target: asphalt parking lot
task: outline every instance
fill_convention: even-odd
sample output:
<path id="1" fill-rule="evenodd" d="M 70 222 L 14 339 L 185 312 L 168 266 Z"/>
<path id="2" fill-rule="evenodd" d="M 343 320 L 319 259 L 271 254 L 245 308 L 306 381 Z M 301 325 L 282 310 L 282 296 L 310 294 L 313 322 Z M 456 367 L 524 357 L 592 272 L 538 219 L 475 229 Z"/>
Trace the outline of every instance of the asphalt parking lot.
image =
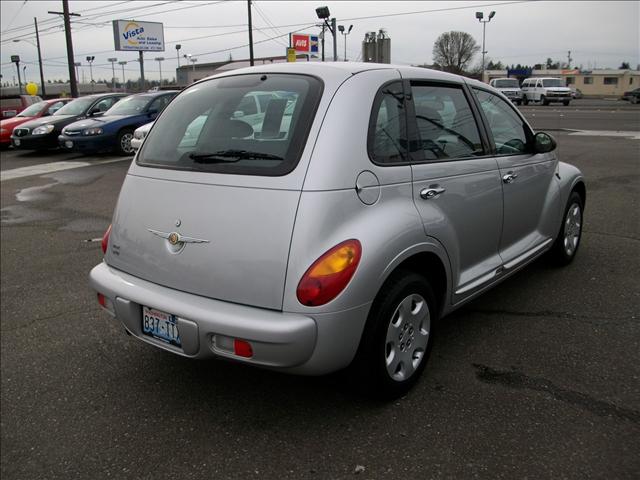
<path id="1" fill-rule="evenodd" d="M 553 130 L 561 159 L 579 166 L 586 175 L 588 189 L 582 245 L 574 264 L 558 270 L 542 259 L 441 322 L 425 375 L 408 396 L 389 404 L 363 399 L 337 376 L 317 378 L 294 377 L 221 362 L 192 361 L 151 348 L 124 334 L 123 328 L 99 309 L 94 294 L 87 286 L 87 272 L 102 260 L 99 239 L 108 225 L 130 159 L 114 157 L 91 158 L 61 153 L 42 154 L 7 151 L 1 152 L 1 293 L 0 312 L 1 420 L 1 477 L 7 479 L 108 478 L 399 478 L 638 478 L 640 463 L 640 108 L 619 102 L 583 100 L 564 106 L 531 106 L 521 108 L 537 130 Z M 43 170 L 27 177 L 21 168 L 38 166 Z M 53 171 L 63 162 L 79 162 L 64 170 Z"/>

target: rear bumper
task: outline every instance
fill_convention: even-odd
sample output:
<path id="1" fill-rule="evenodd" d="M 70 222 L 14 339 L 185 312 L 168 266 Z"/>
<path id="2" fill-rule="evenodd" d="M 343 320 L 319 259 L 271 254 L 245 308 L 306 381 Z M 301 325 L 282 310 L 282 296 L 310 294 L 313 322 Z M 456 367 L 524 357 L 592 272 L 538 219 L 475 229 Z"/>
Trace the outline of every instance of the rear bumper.
<path id="1" fill-rule="evenodd" d="M 103 262 L 91 271 L 89 281 L 92 288 L 105 296 L 113 302 L 116 317 L 133 336 L 149 344 L 180 355 L 195 358 L 224 358 L 263 367 L 287 371 L 293 373 L 318 375 L 337 370 L 348 365 L 355 355 L 370 304 L 342 312 L 311 316 L 270 310 L 224 302 L 167 288 L 135 277 L 113 268 Z M 142 305 L 168 312 L 176 316 L 183 348 L 176 347 L 142 333 Z M 214 340 L 221 336 L 242 339 L 250 342 L 254 355 L 250 358 L 239 357 L 231 351 L 224 351 L 214 346 Z"/>

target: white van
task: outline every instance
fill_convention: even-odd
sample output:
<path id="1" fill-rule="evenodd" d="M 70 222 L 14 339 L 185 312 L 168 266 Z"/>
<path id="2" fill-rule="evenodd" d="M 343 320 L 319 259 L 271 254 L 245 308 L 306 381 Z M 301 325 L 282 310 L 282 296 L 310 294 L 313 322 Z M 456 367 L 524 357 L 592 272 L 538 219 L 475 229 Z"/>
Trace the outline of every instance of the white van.
<path id="1" fill-rule="evenodd" d="M 567 107 L 570 103 L 572 97 L 570 88 L 566 87 L 563 80 L 559 78 L 554 78 L 549 77 L 545 78 L 529 78 L 524 81 L 521 86 L 524 96 L 524 106 L 531 102 L 539 102 L 545 105 L 554 102 L 562 103 Z"/>
<path id="2" fill-rule="evenodd" d="M 496 89 L 502 93 L 510 100 L 518 105 L 521 105 L 523 98 L 523 93 L 520 87 L 519 82 L 516 78 L 496 78 L 491 80 L 489 84 Z"/>

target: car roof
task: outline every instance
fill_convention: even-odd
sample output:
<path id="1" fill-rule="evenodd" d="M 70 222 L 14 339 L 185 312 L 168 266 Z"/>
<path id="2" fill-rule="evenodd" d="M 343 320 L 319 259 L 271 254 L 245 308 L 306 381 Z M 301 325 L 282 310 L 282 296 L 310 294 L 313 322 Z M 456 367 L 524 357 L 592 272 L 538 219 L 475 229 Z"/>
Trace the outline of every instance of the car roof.
<path id="1" fill-rule="evenodd" d="M 143 97 L 155 98 L 156 97 L 165 95 L 176 94 L 180 92 L 177 90 L 173 91 L 173 90 L 168 91 L 166 90 L 165 91 L 149 92 L 144 92 L 130 95 L 130 96 Z"/>
<path id="2" fill-rule="evenodd" d="M 277 63 L 267 64 L 227 71 L 206 78 L 238 75 L 252 73 L 292 73 L 312 75 L 325 79 L 327 77 L 335 77 L 336 74 L 342 74 L 345 76 L 354 75 L 363 72 L 377 70 L 397 70 L 404 76 L 414 76 L 422 78 L 431 78 L 461 82 L 465 81 L 460 76 L 441 71 L 417 67 L 402 65 L 373 63 L 365 62 L 303 62 Z"/>

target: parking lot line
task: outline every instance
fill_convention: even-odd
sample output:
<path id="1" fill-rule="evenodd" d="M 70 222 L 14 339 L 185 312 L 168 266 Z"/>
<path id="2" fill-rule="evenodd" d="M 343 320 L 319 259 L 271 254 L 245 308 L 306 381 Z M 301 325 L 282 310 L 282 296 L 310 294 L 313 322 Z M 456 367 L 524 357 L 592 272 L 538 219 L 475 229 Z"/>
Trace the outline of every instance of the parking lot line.
<path id="1" fill-rule="evenodd" d="M 131 157 L 126 157 L 94 162 L 68 161 L 55 162 L 30 166 L 7 170 L 0 172 L 0 181 L 10 180 L 29 176 L 33 176 L 60 171 L 78 168 L 105 164 L 131 160 Z"/>

